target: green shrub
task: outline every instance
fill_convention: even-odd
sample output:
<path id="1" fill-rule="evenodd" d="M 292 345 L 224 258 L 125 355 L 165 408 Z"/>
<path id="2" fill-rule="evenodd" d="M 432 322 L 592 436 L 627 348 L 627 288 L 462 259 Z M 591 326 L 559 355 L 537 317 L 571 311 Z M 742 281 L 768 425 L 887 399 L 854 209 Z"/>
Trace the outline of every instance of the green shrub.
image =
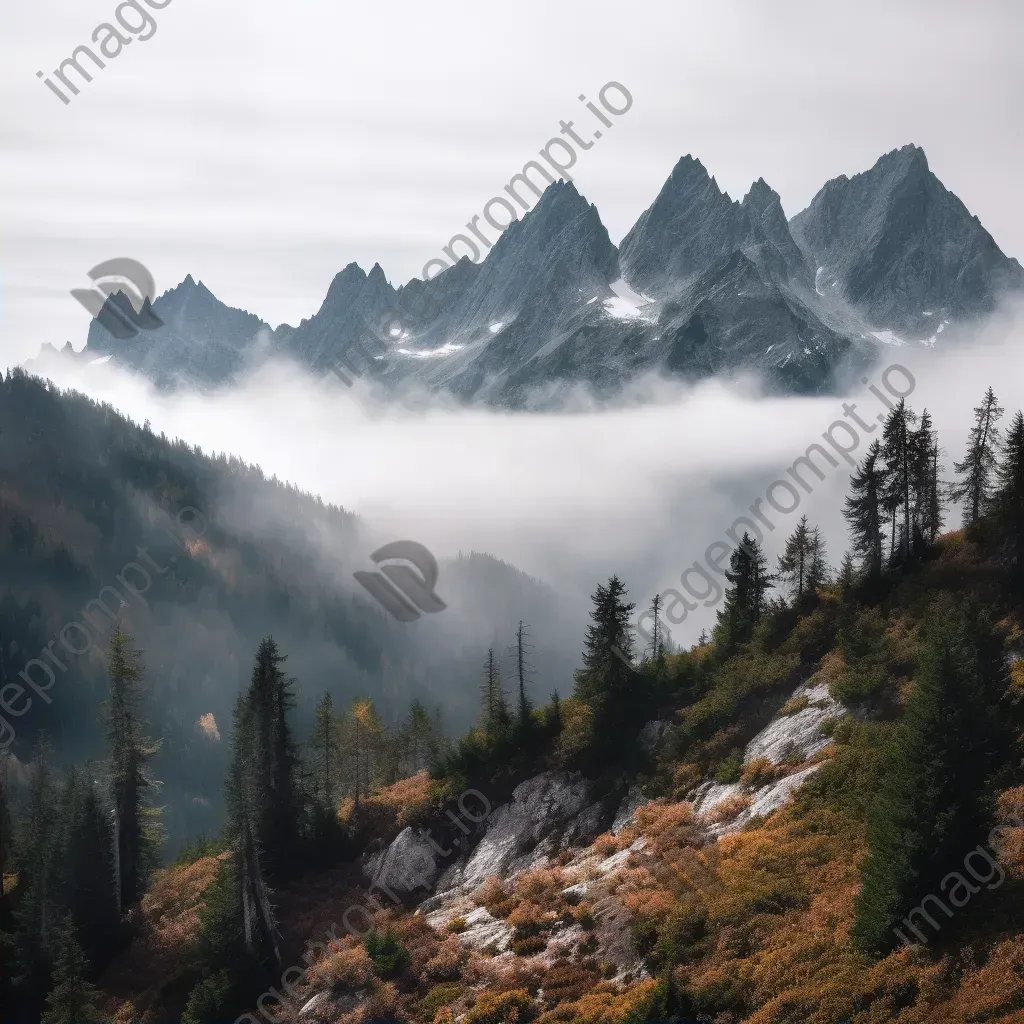
<path id="1" fill-rule="evenodd" d="M 393 931 L 389 930 L 383 932 L 373 931 L 364 939 L 364 945 L 372 961 L 375 974 L 382 980 L 390 980 L 403 974 L 409 966 L 410 956 Z"/>
<path id="2" fill-rule="evenodd" d="M 418 1008 L 421 1016 L 426 1020 L 432 1020 L 437 1013 L 442 1007 L 449 1006 L 460 998 L 465 991 L 464 985 L 447 983 L 434 986 L 421 1001 Z"/>
<path id="3" fill-rule="evenodd" d="M 715 781 L 721 784 L 730 784 L 740 782 L 743 766 L 743 751 L 737 748 L 716 766 L 714 773 Z"/>
<path id="4" fill-rule="evenodd" d="M 512 940 L 510 947 L 515 954 L 519 956 L 529 956 L 543 951 L 547 946 L 547 939 L 540 935 L 523 935 Z"/>
<path id="5" fill-rule="evenodd" d="M 214 839 L 203 836 L 193 842 L 183 845 L 172 862 L 172 866 L 179 867 L 187 866 L 205 857 L 216 856 L 226 849 L 223 839 Z"/>
<path id="6" fill-rule="evenodd" d="M 181 1018 L 181 1024 L 212 1024 L 233 1018 L 235 1009 L 232 1005 L 233 987 L 228 971 L 222 969 L 199 982 L 192 990 Z"/>

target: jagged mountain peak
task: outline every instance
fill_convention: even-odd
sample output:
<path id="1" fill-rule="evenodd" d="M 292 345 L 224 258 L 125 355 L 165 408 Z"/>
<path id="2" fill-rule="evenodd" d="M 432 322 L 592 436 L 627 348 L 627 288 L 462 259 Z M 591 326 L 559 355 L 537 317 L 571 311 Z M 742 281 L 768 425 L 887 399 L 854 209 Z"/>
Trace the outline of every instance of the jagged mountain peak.
<path id="1" fill-rule="evenodd" d="M 779 194 L 767 183 L 763 177 L 759 177 L 751 186 L 744 198 L 741 205 L 757 205 L 763 207 L 774 201 L 782 202 Z"/>
<path id="2" fill-rule="evenodd" d="M 855 307 L 877 328 L 894 330 L 898 334 L 928 330 L 927 315 L 936 313 L 963 320 L 992 312 L 1004 291 L 1024 288 L 1024 275 L 1016 261 L 1007 258 L 961 200 L 948 190 L 930 168 L 923 148 L 910 144 L 885 154 L 868 170 L 848 178 L 844 175 L 827 182 L 804 211 L 790 221 L 794 237 Z"/>

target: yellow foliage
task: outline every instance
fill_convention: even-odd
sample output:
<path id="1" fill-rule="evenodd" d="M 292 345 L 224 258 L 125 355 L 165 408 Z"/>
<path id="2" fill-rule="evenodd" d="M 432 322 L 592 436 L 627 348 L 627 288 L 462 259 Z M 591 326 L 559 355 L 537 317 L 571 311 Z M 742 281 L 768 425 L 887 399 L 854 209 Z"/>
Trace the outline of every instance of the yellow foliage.
<path id="1" fill-rule="evenodd" d="M 467 1024 L 519 1024 L 529 1019 L 532 999 L 524 988 L 511 991 L 498 993 L 485 993 L 477 1002 L 465 1018 Z"/>

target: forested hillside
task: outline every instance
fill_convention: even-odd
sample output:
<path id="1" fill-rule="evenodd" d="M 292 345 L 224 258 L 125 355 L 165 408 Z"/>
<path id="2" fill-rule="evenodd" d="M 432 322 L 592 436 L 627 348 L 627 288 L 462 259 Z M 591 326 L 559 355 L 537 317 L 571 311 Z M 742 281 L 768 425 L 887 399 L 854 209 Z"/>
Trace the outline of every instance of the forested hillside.
<path id="1" fill-rule="evenodd" d="M 109 649 L 106 771 L 103 784 L 52 770 L 40 749 L 4 827 L 16 837 L 6 863 L 4 943 L 15 965 L 11 1005 L 56 1021 L 314 1021 L 329 1024 L 576 1024 L 641 1024 L 647 1020 L 716 1024 L 1021 1024 L 1024 1012 L 1024 416 L 1006 418 L 991 390 L 976 410 L 968 450 L 951 481 L 940 480 L 940 436 L 928 416 L 898 405 L 853 478 L 846 509 L 853 545 L 839 568 L 826 565 L 819 531 L 802 520 L 774 567 L 752 537 L 733 552 L 716 630 L 687 652 L 637 647 L 627 587 L 615 576 L 596 588 L 578 670 L 540 707 L 529 696 L 527 626 L 517 631 L 513 677 L 502 676 L 490 651 L 480 671 L 479 723 L 454 744 L 443 740 L 422 707 L 390 738 L 364 705 L 341 717 L 325 695 L 311 736 L 297 730 L 286 646 L 268 637 L 256 644 L 251 674 L 233 709 L 230 757 L 223 777 L 229 824 L 218 838 L 154 872 L 151 855 L 158 805 L 145 769 L 152 755 L 133 641 L 117 632 Z M 963 514 L 962 528 L 943 533 L 953 500 Z M 99 913 L 116 922 L 97 938 Z"/>
<path id="2" fill-rule="evenodd" d="M 481 554 L 450 562 L 448 632 L 432 636 L 391 619 L 352 579 L 352 570 L 365 564 L 373 547 L 356 516 L 264 475 L 260 469 L 168 439 L 75 392 L 63 392 L 15 369 L 0 384 L 0 683 L 25 690 L 0 712 L 0 745 L 26 762 L 39 735 L 48 735 L 61 764 L 103 757 L 104 702 L 108 687 L 104 656 L 116 618 L 144 652 L 148 727 L 159 744 L 152 762 L 171 851 L 185 839 L 218 832 L 223 822 L 222 787 L 234 700 L 248 677 L 250 657 L 264 635 L 273 634 L 289 654 L 288 670 L 297 680 L 299 729 L 309 732 L 318 695 L 328 690 L 341 710 L 357 698 L 373 700 L 381 719 L 395 728 L 419 699 L 434 719 L 442 704 L 453 728 L 465 728 L 462 694 L 475 685 L 475 670 L 494 631 L 502 629 L 509 644 L 517 622 L 530 609 L 553 623 L 557 620 L 555 595 L 512 567 Z M 478 627 L 457 644 L 450 639 L 463 607 L 472 609 Z"/>

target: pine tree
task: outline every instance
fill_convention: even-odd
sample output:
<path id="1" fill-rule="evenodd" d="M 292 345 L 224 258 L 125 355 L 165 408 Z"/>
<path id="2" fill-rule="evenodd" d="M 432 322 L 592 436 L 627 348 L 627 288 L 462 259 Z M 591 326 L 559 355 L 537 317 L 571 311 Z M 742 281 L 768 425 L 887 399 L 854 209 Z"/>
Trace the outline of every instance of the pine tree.
<path id="1" fill-rule="evenodd" d="M 730 567 L 725 575 L 730 585 L 727 589 L 723 606 L 718 613 L 718 625 L 716 629 L 723 651 L 729 651 L 749 640 L 764 611 L 766 595 L 771 585 L 772 579 L 767 570 L 767 561 L 758 542 L 745 533 L 739 547 L 733 551 L 730 560 Z"/>
<path id="2" fill-rule="evenodd" d="M 852 660 L 853 652 L 851 648 L 851 634 L 855 628 L 856 616 L 856 591 L 857 577 L 853 557 L 850 552 L 845 552 L 838 575 L 839 599 L 840 597 L 837 625 L 836 647 L 845 658 Z"/>
<path id="3" fill-rule="evenodd" d="M 550 712 L 548 718 L 549 729 L 553 735 L 557 737 L 560 733 L 562 729 L 562 718 L 560 697 L 556 688 L 551 695 Z"/>
<path id="4" fill-rule="evenodd" d="M 251 743 L 254 754 L 255 816 L 250 822 L 254 838 L 261 855 L 261 864 L 269 877 L 286 878 L 297 868 L 296 857 L 302 811 L 298 782 L 298 757 L 288 715 L 294 706 L 293 683 L 281 667 L 286 660 L 272 637 L 265 637 L 258 648 L 247 697 L 249 726 L 252 731 Z"/>
<path id="5" fill-rule="evenodd" d="M 815 527 L 810 533 L 806 585 L 806 591 L 812 598 L 816 598 L 818 589 L 830 581 L 831 568 L 828 563 L 826 547 L 824 538 L 819 528 Z"/>
<path id="6" fill-rule="evenodd" d="M 939 883 L 963 861 L 964 854 L 986 838 L 993 819 L 996 773 L 1008 760 L 1011 739 L 1000 704 L 1008 685 L 1001 645 L 985 616 L 970 608 L 956 608 L 945 601 L 933 612 L 914 690 L 911 694 L 869 824 L 869 855 L 863 867 L 863 886 L 855 902 L 856 916 L 852 934 L 861 950 L 883 954 L 896 945 L 902 918 L 927 895 L 943 893 Z"/>
<path id="7" fill-rule="evenodd" d="M 76 783 L 80 791 L 74 797 L 69 821 L 68 840 L 63 859 L 67 906 L 86 957 L 95 965 L 101 964 L 116 944 L 119 935 L 120 921 L 115 874 L 113 839 L 109 814 L 101 802 L 92 781 L 87 779 Z"/>
<path id="8" fill-rule="evenodd" d="M 221 869 L 226 890 L 218 902 L 218 911 L 231 917 L 229 922 L 220 921 L 222 928 L 242 937 L 243 959 L 262 964 L 277 959 L 278 927 L 270 902 L 269 893 L 256 839 L 267 791 L 267 774 L 264 764 L 268 755 L 267 747 L 260 745 L 262 731 L 258 725 L 252 697 L 255 678 L 247 694 L 239 694 L 235 704 L 231 762 L 225 784 L 227 819 L 225 831 L 231 851 L 230 870 L 227 864 Z"/>
<path id="9" fill-rule="evenodd" d="M 533 706 L 527 694 L 526 687 L 526 681 L 531 672 L 528 660 L 528 653 L 530 646 L 528 642 L 528 631 L 521 619 L 516 634 L 516 645 L 515 650 L 518 685 L 517 729 L 523 737 L 532 730 L 533 721 L 532 716 Z"/>
<path id="10" fill-rule="evenodd" d="M 996 471 L 1001 432 L 997 423 L 1005 411 L 998 403 L 993 389 L 989 387 L 980 405 L 974 409 L 975 424 L 969 432 L 967 450 L 963 460 L 954 464 L 955 472 L 962 475 L 963 479 L 954 484 L 950 491 L 953 501 L 964 502 L 963 522 L 966 527 L 974 526 L 984 513 L 986 504 L 991 492 L 993 477 Z"/>
<path id="11" fill-rule="evenodd" d="M 147 774 L 146 767 L 159 745 L 146 737 L 141 705 L 143 697 L 143 669 L 141 653 L 117 623 L 111 637 L 108 656 L 109 696 L 107 703 L 110 790 L 114 816 L 115 852 L 119 905 L 124 912 L 141 898 L 148 871 L 153 865 L 160 838 L 159 826 L 147 801 L 157 785 Z"/>
<path id="12" fill-rule="evenodd" d="M 436 722 L 431 717 L 424 706 L 417 698 L 411 703 L 408 717 L 400 728 L 406 760 L 406 768 L 410 776 L 428 768 L 440 751 L 441 738 L 438 734 Z"/>
<path id="13" fill-rule="evenodd" d="M 7 872 L 7 868 L 10 861 L 11 851 L 15 845 L 13 823 L 7 797 L 9 752 L 5 749 L 0 751 L 0 880 Z M 2 638 L 0 638 L 0 645 L 2 645 Z"/>
<path id="14" fill-rule="evenodd" d="M 808 588 L 808 575 L 811 569 L 811 530 L 805 514 L 800 520 L 791 537 L 786 540 L 783 552 L 778 557 L 778 579 L 788 587 L 794 600 L 799 604 Z"/>
<path id="15" fill-rule="evenodd" d="M 649 656 L 652 661 L 659 663 L 664 662 L 665 650 L 665 645 L 661 620 L 661 595 L 656 593 L 651 602 L 651 613 L 653 622 L 650 642 L 643 652 L 645 657 Z"/>
<path id="16" fill-rule="evenodd" d="M 55 956 L 51 990 L 46 999 L 46 1009 L 41 1018 L 42 1024 L 97 1024 L 101 1019 L 96 1010 L 96 990 L 87 980 L 89 964 L 75 936 L 74 925 L 69 914 L 65 914 L 58 923 L 55 946 Z"/>
<path id="17" fill-rule="evenodd" d="M 861 559 L 868 580 L 875 580 L 881 575 L 882 567 L 884 518 L 883 511 L 883 495 L 887 489 L 887 474 L 881 462 L 882 452 L 879 442 L 875 440 L 870 444 L 863 461 L 851 480 L 852 494 L 847 497 L 844 513 L 852 533 L 854 551 Z"/>
<path id="18" fill-rule="evenodd" d="M 884 425 L 881 451 L 886 465 L 886 479 L 882 497 L 883 505 L 891 520 L 892 531 L 890 545 L 890 559 L 908 560 L 911 555 L 913 498 L 913 426 L 918 418 L 908 407 L 903 399 L 891 412 Z M 897 529 L 899 534 L 899 542 L 897 545 Z"/>
<path id="19" fill-rule="evenodd" d="M 583 667 L 574 673 L 574 696 L 587 705 L 592 712 L 595 732 L 600 742 L 610 739 L 621 723 L 623 714 L 628 712 L 630 701 L 630 689 L 635 677 L 630 665 L 635 657 L 631 617 L 636 604 L 626 601 L 627 590 L 618 576 L 612 576 L 606 585 L 599 585 L 592 597 L 591 623 L 586 627 Z"/>
<path id="20" fill-rule="evenodd" d="M 996 483 L 989 510 L 1001 561 L 1009 570 L 1018 588 L 1024 584 L 1024 414 L 1018 411 L 1009 428 L 1003 450 L 1003 457 L 998 467 Z"/>
<path id="21" fill-rule="evenodd" d="M 57 797 L 51 761 L 52 749 L 44 734 L 37 741 L 28 770 L 28 805 L 18 833 L 19 842 L 15 854 L 15 865 L 19 879 L 19 898 L 13 914 L 15 927 L 14 946 L 15 969 L 11 971 L 14 983 L 25 992 L 41 991 L 45 984 L 55 940 L 62 885 L 60 877 L 60 823 L 53 811 Z"/>
<path id="22" fill-rule="evenodd" d="M 488 739 L 492 740 L 506 733 L 510 720 L 510 716 L 493 648 L 489 647 L 483 668 L 483 681 L 481 685 L 483 727 Z"/>
<path id="23" fill-rule="evenodd" d="M 315 711 L 313 731 L 309 741 L 310 758 L 313 775 L 313 796 L 323 807 L 333 809 L 335 804 L 335 781 L 339 771 L 340 753 L 340 741 L 338 725 L 334 712 L 331 694 L 325 691 L 318 704 Z"/>
<path id="24" fill-rule="evenodd" d="M 936 433 L 933 428 L 930 414 L 926 408 L 921 416 L 919 428 L 911 434 L 912 512 L 912 538 L 914 555 L 920 555 L 926 546 L 934 543 L 942 527 L 944 513 L 941 484 L 938 475 L 940 452 Z"/>
<path id="25" fill-rule="evenodd" d="M 365 698 L 358 698 L 352 702 L 346 720 L 345 738 L 343 743 L 347 761 L 348 788 L 357 807 L 362 797 L 368 796 L 380 778 L 381 757 L 386 739 L 384 725 L 372 700 Z"/>

